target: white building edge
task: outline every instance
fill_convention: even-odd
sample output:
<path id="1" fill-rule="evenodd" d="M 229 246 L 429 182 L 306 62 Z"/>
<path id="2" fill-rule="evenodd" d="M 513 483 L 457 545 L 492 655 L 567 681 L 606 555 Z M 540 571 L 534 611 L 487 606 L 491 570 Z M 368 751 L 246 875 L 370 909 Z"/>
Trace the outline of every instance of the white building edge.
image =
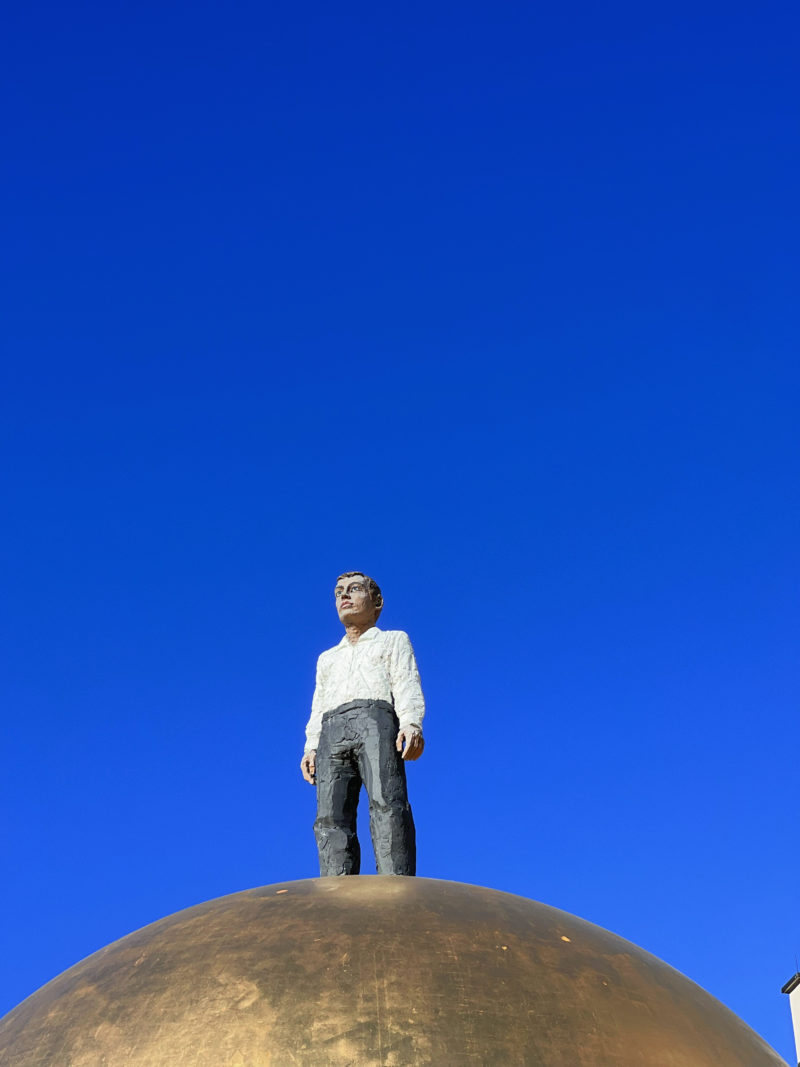
<path id="1" fill-rule="evenodd" d="M 790 1006 L 795 1040 L 796 1056 L 798 1063 L 798 1067 L 800 1067 L 800 971 L 797 971 L 782 988 L 781 992 L 789 995 L 790 1001 Z"/>

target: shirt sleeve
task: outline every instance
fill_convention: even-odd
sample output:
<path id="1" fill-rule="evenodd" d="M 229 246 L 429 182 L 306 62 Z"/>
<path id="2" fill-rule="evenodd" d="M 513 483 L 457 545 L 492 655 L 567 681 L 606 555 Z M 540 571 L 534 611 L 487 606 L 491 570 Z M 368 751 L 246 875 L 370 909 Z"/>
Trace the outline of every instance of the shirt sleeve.
<path id="1" fill-rule="evenodd" d="M 411 643 L 407 634 L 402 631 L 397 631 L 394 638 L 390 661 L 390 669 L 391 683 L 394 705 L 401 729 L 414 725 L 421 727 L 425 711 L 425 705 L 418 668 Z"/>
<path id="2" fill-rule="evenodd" d="M 314 751 L 317 749 L 321 730 L 322 717 L 325 710 L 324 691 L 324 672 L 322 662 L 322 655 L 317 660 L 315 689 L 312 701 L 311 714 L 306 727 L 306 742 L 304 752 Z"/>

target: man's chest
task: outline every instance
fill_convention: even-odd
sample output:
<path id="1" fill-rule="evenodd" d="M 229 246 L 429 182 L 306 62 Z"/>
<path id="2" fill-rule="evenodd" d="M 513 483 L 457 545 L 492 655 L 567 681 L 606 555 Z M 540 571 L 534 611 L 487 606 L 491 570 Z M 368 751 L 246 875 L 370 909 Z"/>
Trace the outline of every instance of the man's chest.
<path id="1" fill-rule="evenodd" d="M 327 684 L 335 685 L 349 682 L 358 681 L 381 686 L 388 682 L 390 674 L 390 650 L 385 643 L 374 640 L 363 645 L 341 646 L 333 650 L 326 658 L 324 676 Z"/>

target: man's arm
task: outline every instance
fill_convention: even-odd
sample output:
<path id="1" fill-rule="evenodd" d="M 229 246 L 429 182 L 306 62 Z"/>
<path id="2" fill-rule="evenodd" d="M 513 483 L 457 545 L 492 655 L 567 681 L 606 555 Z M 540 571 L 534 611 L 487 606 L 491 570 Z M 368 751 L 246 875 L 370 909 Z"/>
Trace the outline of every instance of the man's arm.
<path id="1" fill-rule="evenodd" d="M 315 776 L 316 772 L 315 759 L 321 728 L 321 721 L 324 710 L 324 673 L 322 665 L 322 655 L 317 660 L 315 689 L 312 701 L 311 714 L 306 727 L 306 743 L 304 752 L 301 762 L 301 772 L 305 780 L 310 784 L 315 784 Z"/>
<path id="2" fill-rule="evenodd" d="M 420 678 L 412 646 L 407 634 L 398 630 L 394 636 L 392 652 L 390 659 L 390 672 L 395 709 L 399 722 L 399 730 L 396 743 L 397 750 L 403 753 L 403 759 L 411 761 L 418 759 L 422 754 L 424 743 L 421 727 L 425 712 L 425 707 Z"/>

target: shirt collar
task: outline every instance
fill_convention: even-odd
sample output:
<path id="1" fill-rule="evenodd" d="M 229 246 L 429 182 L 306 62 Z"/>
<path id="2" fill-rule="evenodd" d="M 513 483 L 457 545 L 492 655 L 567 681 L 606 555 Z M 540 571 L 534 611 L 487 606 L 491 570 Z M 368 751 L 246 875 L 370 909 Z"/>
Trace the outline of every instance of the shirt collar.
<path id="1" fill-rule="evenodd" d="M 374 639 L 379 634 L 382 632 L 377 626 L 373 626 L 363 633 L 360 636 L 356 644 L 357 645 L 363 642 Z M 356 646 L 351 646 L 346 634 L 339 643 L 339 647 L 347 646 L 354 647 Z"/>

